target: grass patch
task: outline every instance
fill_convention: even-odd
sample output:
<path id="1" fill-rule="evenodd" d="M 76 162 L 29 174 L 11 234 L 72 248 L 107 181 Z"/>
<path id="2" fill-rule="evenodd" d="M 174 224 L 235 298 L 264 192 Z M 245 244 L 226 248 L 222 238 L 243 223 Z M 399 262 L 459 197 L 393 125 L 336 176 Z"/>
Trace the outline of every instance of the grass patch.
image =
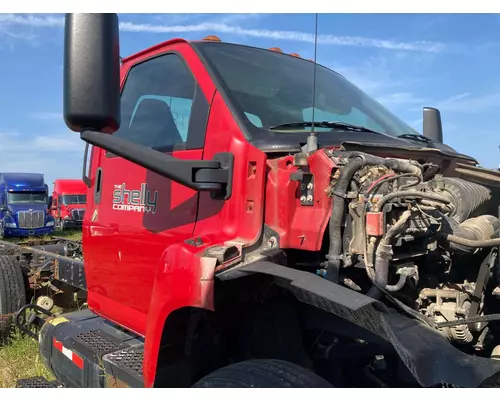
<path id="1" fill-rule="evenodd" d="M 49 380 L 55 379 L 51 373 L 43 364 L 39 352 L 38 342 L 30 337 L 23 335 L 18 331 L 15 331 L 9 344 L 4 345 L 0 345 L 0 388 L 14 388 L 17 380 L 37 376 L 42 376 Z M 77 229 L 73 230 L 55 230 L 51 235 L 72 240 L 81 240 L 82 236 L 82 231 Z M 15 238 L 4 238 L 3 240 L 14 242 L 23 241 L 27 239 Z M 56 313 L 63 312 L 55 306 L 52 312 Z M 48 240 L 50 236 L 40 238 Z"/>
<path id="2" fill-rule="evenodd" d="M 53 236 L 55 236 L 63 238 L 70 240 L 81 240 L 82 238 L 82 233 L 81 229 L 67 229 L 65 230 L 55 230 L 53 234 Z"/>
<path id="3" fill-rule="evenodd" d="M 18 332 L 13 332 L 12 343 L 0 348 L 0 388 L 10 388 L 15 387 L 17 379 L 27 378 L 37 376 L 42 376 L 49 380 L 54 380 L 53 375 L 46 369 L 41 360 L 39 353 L 37 341 Z"/>

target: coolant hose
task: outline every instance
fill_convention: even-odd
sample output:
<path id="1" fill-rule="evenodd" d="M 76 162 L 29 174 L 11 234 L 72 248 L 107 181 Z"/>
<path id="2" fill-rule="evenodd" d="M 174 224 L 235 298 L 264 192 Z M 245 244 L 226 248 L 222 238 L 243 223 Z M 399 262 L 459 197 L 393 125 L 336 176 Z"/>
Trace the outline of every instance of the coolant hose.
<path id="1" fill-rule="evenodd" d="M 500 238 L 485 240 L 474 240 L 462 238 L 458 236 L 448 234 L 444 234 L 443 237 L 449 242 L 468 247 L 475 248 L 484 248 L 500 246 Z"/>
<path id="2" fill-rule="evenodd" d="M 395 236 L 404 230 L 406 223 L 412 214 L 410 210 L 405 210 L 396 223 L 390 228 L 377 247 L 375 263 L 374 262 L 375 276 L 374 283 L 368 292 L 367 296 L 378 299 L 382 293 L 377 286 L 378 286 L 390 291 L 397 291 L 400 284 L 403 286 L 406 280 L 406 275 L 403 282 L 403 275 L 400 279 L 400 282 L 394 286 L 388 286 L 389 263 L 392 258 L 392 248 L 391 241 Z"/>
<path id="3" fill-rule="evenodd" d="M 395 292 L 401 290 L 405 284 L 408 276 L 408 275 L 404 273 L 402 274 L 401 274 L 399 279 L 396 285 L 386 285 L 385 289 L 391 292 Z"/>
<path id="4" fill-rule="evenodd" d="M 399 191 L 393 192 L 388 194 L 384 196 L 378 201 L 373 209 L 374 213 L 380 211 L 387 202 L 395 198 L 418 198 L 437 201 L 445 204 L 449 204 L 450 200 L 445 197 L 435 193 L 430 193 L 415 191 Z"/>
<path id="5" fill-rule="evenodd" d="M 367 296 L 377 299 L 381 296 L 381 292 L 377 286 L 378 285 L 384 289 L 387 285 L 388 280 L 389 262 L 392 256 L 392 246 L 381 242 L 377 248 L 376 255 L 376 259 L 374 265 L 375 272 L 374 283 L 368 292 L 367 291 Z"/>
<path id="6" fill-rule="evenodd" d="M 417 166 L 412 164 L 408 161 L 379 157 L 364 153 L 354 153 L 350 155 L 348 163 L 341 171 L 332 193 L 332 211 L 329 224 L 329 250 L 326 257 L 328 261 L 327 268 L 327 278 L 335 282 L 338 282 L 338 275 L 341 263 L 342 243 L 342 224 L 345 213 L 345 200 L 350 182 L 357 171 L 367 165 L 382 165 L 395 171 L 413 174 L 422 177 L 422 170 Z"/>

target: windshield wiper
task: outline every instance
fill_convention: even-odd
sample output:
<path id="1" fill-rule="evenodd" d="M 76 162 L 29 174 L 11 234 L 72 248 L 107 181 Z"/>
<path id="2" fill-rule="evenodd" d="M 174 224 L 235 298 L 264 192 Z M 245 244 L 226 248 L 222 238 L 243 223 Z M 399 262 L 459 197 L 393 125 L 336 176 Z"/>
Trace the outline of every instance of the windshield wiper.
<path id="1" fill-rule="evenodd" d="M 313 127 L 311 126 L 326 128 L 335 128 L 348 130 L 362 132 L 367 132 L 375 134 L 383 135 L 382 133 L 375 131 L 360 125 L 356 125 L 344 122 L 336 121 L 317 121 L 313 123 L 312 121 L 301 121 L 297 122 L 293 122 L 276 125 L 269 128 L 269 130 L 274 130 L 284 128 L 307 127 Z"/>
<path id="2" fill-rule="evenodd" d="M 422 135 L 416 134 L 401 134 L 403 135 L 398 135 L 398 139 L 399 138 L 414 140 L 430 144 L 434 143 L 432 140 Z"/>

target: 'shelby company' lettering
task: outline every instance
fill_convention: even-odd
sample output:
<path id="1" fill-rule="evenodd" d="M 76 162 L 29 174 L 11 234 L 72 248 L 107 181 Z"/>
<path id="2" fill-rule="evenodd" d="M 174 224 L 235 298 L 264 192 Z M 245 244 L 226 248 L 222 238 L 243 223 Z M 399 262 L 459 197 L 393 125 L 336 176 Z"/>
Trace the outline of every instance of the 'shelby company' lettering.
<path id="1" fill-rule="evenodd" d="M 157 208 L 158 195 L 158 191 L 149 190 L 147 183 L 142 183 L 140 190 L 127 190 L 125 183 L 119 185 L 115 185 L 115 188 L 113 192 L 113 209 L 120 211 L 129 211 L 149 213 L 155 213 Z"/>

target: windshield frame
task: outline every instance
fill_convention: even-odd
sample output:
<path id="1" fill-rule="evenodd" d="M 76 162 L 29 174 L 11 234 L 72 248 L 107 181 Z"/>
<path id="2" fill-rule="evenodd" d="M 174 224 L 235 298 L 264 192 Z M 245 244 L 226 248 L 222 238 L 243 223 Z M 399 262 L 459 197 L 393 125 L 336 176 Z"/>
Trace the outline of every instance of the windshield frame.
<path id="1" fill-rule="evenodd" d="M 209 42 L 194 41 L 190 43 L 195 52 L 197 53 L 227 105 L 241 129 L 246 139 L 251 142 L 271 141 L 279 136 L 291 136 L 288 138 L 281 138 L 287 141 L 290 140 L 296 141 L 297 138 L 307 137 L 310 133 L 310 129 L 304 129 L 300 128 L 294 129 L 288 129 L 280 131 L 272 130 L 254 125 L 247 116 L 237 101 L 231 90 L 226 83 L 211 57 L 205 49 L 210 46 L 222 46 L 244 48 L 257 51 L 272 52 L 272 51 L 257 47 L 231 43 Z M 400 117 L 391 111 L 348 79 L 337 72 L 320 64 L 316 64 L 317 68 L 321 68 L 333 74 L 337 75 L 358 90 L 371 101 L 372 101 L 382 108 L 390 117 L 394 118 L 397 123 L 405 126 L 408 130 L 399 132 L 398 134 L 410 133 L 420 135 L 420 133 L 412 127 Z M 331 142 L 338 142 L 334 134 L 330 134 L 336 130 L 321 128 L 317 130 L 324 141 Z M 382 135 L 386 136 L 389 141 L 399 141 L 396 134 L 380 132 Z M 297 59 L 296 57 L 284 53 L 278 54 L 279 56 Z M 349 134 L 355 140 L 358 133 L 350 131 Z M 313 62 L 305 59 L 299 59 L 303 62 L 308 62 L 313 64 Z"/>

